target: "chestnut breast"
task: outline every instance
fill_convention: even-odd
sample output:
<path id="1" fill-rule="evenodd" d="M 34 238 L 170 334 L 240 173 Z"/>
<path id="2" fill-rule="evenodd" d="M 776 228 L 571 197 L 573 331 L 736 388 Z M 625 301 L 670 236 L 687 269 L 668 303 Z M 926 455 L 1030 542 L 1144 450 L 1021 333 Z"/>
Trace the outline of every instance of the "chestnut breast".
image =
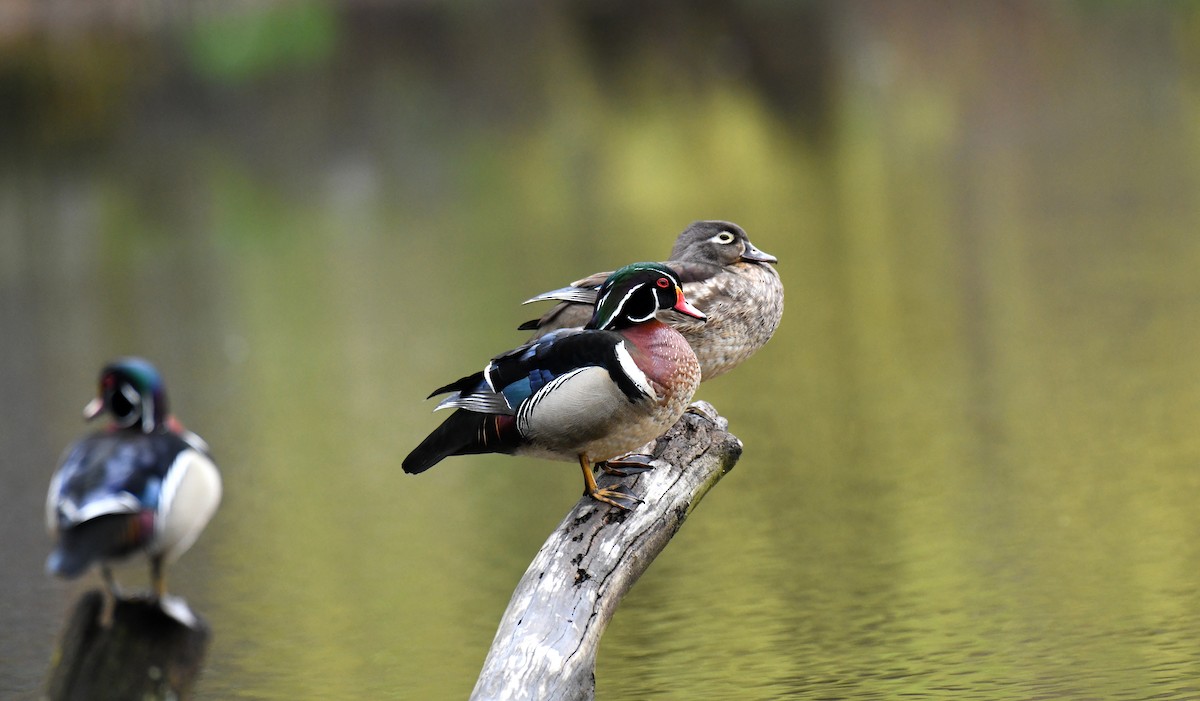
<path id="1" fill-rule="evenodd" d="M 620 331 L 628 343 L 633 360 L 651 382 L 662 403 L 672 395 L 680 393 L 690 398 L 699 382 L 700 366 L 690 346 L 680 333 L 656 320 Z"/>

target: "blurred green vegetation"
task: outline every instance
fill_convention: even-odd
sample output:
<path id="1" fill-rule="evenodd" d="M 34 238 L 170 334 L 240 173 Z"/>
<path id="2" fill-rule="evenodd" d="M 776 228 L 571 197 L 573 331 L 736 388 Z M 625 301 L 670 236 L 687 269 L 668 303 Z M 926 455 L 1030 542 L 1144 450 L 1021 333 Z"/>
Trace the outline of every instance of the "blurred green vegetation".
<path id="1" fill-rule="evenodd" d="M 208 79 L 222 82 L 243 83 L 286 69 L 292 71 L 310 69 L 329 59 L 335 50 L 339 35 L 338 18 L 334 5 L 324 0 L 301 0 L 294 2 L 252 5 L 243 10 L 224 14 L 214 14 L 186 27 L 186 43 L 193 66 L 198 74 Z"/>

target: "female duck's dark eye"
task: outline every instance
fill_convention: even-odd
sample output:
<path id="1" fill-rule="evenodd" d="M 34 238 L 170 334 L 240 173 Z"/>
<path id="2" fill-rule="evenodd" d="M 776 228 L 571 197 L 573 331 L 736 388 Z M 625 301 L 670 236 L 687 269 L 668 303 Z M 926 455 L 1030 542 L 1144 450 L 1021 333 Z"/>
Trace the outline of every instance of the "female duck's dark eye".
<path id="1" fill-rule="evenodd" d="M 656 281 L 656 285 L 660 288 L 666 289 L 666 288 L 670 287 L 671 283 L 668 279 L 664 277 L 665 278 L 660 278 Z"/>
<path id="2" fill-rule="evenodd" d="M 735 237 L 732 233 L 727 231 L 723 231 L 715 236 L 714 239 L 717 243 L 724 244 L 728 244 L 734 241 Z"/>

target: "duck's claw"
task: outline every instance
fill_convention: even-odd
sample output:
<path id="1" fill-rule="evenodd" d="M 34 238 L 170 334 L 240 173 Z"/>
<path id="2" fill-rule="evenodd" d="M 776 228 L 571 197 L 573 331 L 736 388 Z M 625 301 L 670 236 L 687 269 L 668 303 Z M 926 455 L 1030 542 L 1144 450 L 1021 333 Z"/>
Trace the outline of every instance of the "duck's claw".
<path id="1" fill-rule="evenodd" d="M 642 503 L 642 500 L 626 492 L 615 486 L 611 488 L 601 488 L 597 485 L 593 471 L 593 465 L 586 455 L 579 455 L 579 461 L 584 481 L 584 494 L 596 500 L 626 511 L 631 510 L 638 503 Z"/>
<path id="2" fill-rule="evenodd" d="M 625 511 L 633 510 L 637 504 L 644 503 L 642 499 L 623 491 L 616 487 L 611 488 L 601 488 L 589 493 L 589 496 L 596 500 L 618 508 Z"/>
<path id="3" fill-rule="evenodd" d="M 639 474 L 653 469 L 652 456 L 638 453 L 630 453 L 598 464 L 605 473 L 620 476 L 629 476 Z"/>

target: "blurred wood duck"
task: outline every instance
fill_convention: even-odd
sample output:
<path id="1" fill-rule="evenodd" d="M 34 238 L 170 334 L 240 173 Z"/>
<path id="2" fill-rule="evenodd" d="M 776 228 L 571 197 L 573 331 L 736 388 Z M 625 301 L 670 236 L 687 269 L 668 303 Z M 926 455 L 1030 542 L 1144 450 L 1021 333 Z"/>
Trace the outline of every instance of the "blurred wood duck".
<path id="1" fill-rule="evenodd" d="M 155 367 L 141 358 L 121 358 L 102 368 L 98 396 L 84 408 L 85 419 L 91 420 L 106 412 L 113 418 L 107 427 L 73 443 L 52 479 L 46 506 L 47 525 L 57 544 L 47 561 L 48 572 L 66 578 L 77 578 L 93 564 L 99 564 L 108 590 L 115 597 L 119 596 L 109 565 L 139 554 L 149 557 L 154 595 L 161 601 L 166 595 L 164 565 L 175 560 L 193 544 L 217 508 L 221 495 L 221 479 L 204 441 L 183 427 L 168 411 L 163 382 Z"/>
<path id="2" fill-rule="evenodd" d="M 696 221 L 679 235 L 666 264 L 678 274 L 686 298 L 707 316 L 705 324 L 677 314 L 663 315 L 664 319 L 687 339 L 701 364 L 703 380 L 709 380 L 729 371 L 750 357 L 771 338 L 782 318 L 784 293 L 781 279 L 771 264 L 777 263 L 777 258 L 756 248 L 742 228 L 729 221 Z M 521 325 L 521 330 L 535 330 L 535 339 L 556 329 L 582 326 L 587 320 L 599 288 L 609 273 L 598 273 L 563 288 L 538 295 L 524 303 L 552 300 L 560 302 L 540 318 Z"/>
<path id="3" fill-rule="evenodd" d="M 430 396 L 452 393 L 436 407 L 457 409 L 402 462 L 406 473 L 422 473 L 450 455 L 503 453 L 579 462 L 587 496 L 626 510 L 638 499 L 617 488 L 599 489 L 593 474 L 593 464 L 607 460 L 609 471 L 625 475 L 645 468 L 646 462 L 634 458 L 621 464 L 611 460 L 660 436 L 682 416 L 700 380 L 700 368 L 692 349 L 678 332 L 656 319 L 659 310 L 673 310 L 703 323 L 705 315 L 687 302 L 678 277 L 670 268 L 658 263 L 635 263 L 613 273 L 600 285 L 593 312 L 583 329 L 565 329 L 548 333 L 519 348 L 497 356 L 481 371 L 436 389 Z"/>

